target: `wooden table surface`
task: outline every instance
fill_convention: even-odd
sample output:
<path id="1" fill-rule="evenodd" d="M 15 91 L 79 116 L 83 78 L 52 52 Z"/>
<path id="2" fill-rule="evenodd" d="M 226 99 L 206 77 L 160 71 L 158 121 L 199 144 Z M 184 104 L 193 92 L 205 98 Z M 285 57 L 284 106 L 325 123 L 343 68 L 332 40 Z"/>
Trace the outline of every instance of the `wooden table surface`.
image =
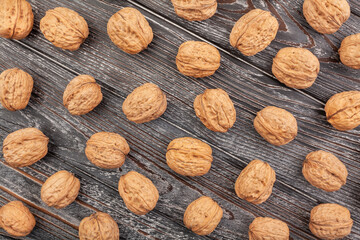
<path id="1" fill-rule="evenodd" d="M 359 144 L 360 128 L 345 132 L 336 131 L 326 120 L 323 108 L 327 100 L 335 93 L 351 90 L 360 90 L 360 72 L 346 67 L 340 63 L 337 51 L 344 37 L 360 32 L 360 4 L 358 0 L 350 0 L 351 17 L 334 35 L 323 35 L 316 32 L 307 24 L 302 14 L 302 0 L 218 0 L 218 11 L 211 19 L 201 22 L 189 22 L 176 16 L 169 0 L 30 0 L 35 16 L 34 28 L 29 36 L 21 41 L 0 40 L 0 71 L 18 66 L 34 77 L 34 88 L 28 107 L 22 111 L 12 112 L 0 108 L 0 123 L 1 143 L 8 133 L 22 128 L 37 127 L 50 138 L 49 151 L 46 157 L 30 167 L 12 168 L 1 159 L 0 170 L 0 206 L 16 199 L 23 201 L 35 215 L 37 223 L 35 229 L 24 239 L 77 239 L 79 221 L 97 210 L 109 213 L 119 224 L 121 239 L 247 239 L 249 225 L 256 216 L 266 216 L 281 219 L 289 225 L 292 239 L 316 239 L 308 229 L 309 214 L 311 209 L 318 204 L 328 202 L 341 204 L 350 210 L 354 221 L 352 232 L 346 239 L 360 239 L 360 177 Z M 246 57 L 230 46 L 228 39 L 233 25 L 242 15 L 255 7 L 271 11 L 279 21 L 280 28 L 276 38 L 265 50 L 252 57 Z M 272 59 L 279 49 L 288 46 L 309 48 L 321 61 L 321 71 L 314 85 L 307 90 L 297 90 L 286 87 L 275 79 L 271 72 Z M 45 39 L 39 29 L 39 22 L 47 10 L 60 6 L 73 9 L 87 20 L 91 33 L 80 49 L 74 52 L 64 51 L 55 47 Z M 106 27 L 108 19 L 122 7 L 134 7 L 141 11 L 149 21 L 154 33 L 154 38 L 148 49 L 136 55 L 128 55 L 116 47 L 107 36 Z M 168 167 L 165 159 L 166 147 L 172 139 L 185 136 L 197 137 L 212 146 L 214 159 L 210 172 L 202 177 L 185 177 L 177 174 Z M 303 161 L 308 152 L 320 149 L 332 152 L 345 163 L 349 172 L 347 184 L 337 192 L 327 193 L 312 186 L 303 178 L 301 171 Z M 207 88 L 221 88 L 228 92 L 235 104 L 237 115 L 236 124 L 226 133 L 217 133 L 207 130 L 195 115 L 193 108 L 193 99 Z M 222 59 L 220 69 L 211 77 L 196 79 L 181 75 L 176 69 L 175 58 L 179 44 L 189 40 L 200 40 L 210 42 L 220 50 Z M 266 161 L 275 169 L 277 177 L 271 197 L 262 205 L 254 205 L 238 198 L 234 191 L 234 183 L 241 170 L 252 160 L 257 158 Z M 135 124 L 127 120 L 121 109 L 124 99 L 136 87 L 147 82 L 154 82 L 167 94 L 168 107 L 164 115 L 154 121 L 143 124 Z M 297 118 L 299 130 L 296 139 L 285 146 L 277 147 L 269 144 L 257 134 L 252 124 L 256 112 L 268 105 L 274 105 L 290 111 Z M 91 135 L 100 131 L 118 132 L 128 140 L 131 150 L 122 169 L 106 170 L 98 168 L 89 162 L 84 153 L 85 143 Z M 117 191 L 119 177 L 131 170 L 138 171 L 152 180 L 159 190 L 160 198 L 155 209 L 144 216 L 136 216 L 127 209 Z M 95 110 L 84 116 L 72 116 L 62 105 L 62 94 L 69 81 L 79 74 L 91 74 L 103 88 L 104 100 Z M 212 235 L 199 237 L 183 226 L 182 218 L 187 205 L 202 195 L 210 196 L 220 204 L 224 211 L 223 219 Z M 73 172 L 81 181 L 80 193 L 76 201 L 60 211 L 47 206 L 40 199 L 41 184 L 52 174 L 63 169 Z M 0 230 L 0 239 L 10 238 L 4 231 Z"/>

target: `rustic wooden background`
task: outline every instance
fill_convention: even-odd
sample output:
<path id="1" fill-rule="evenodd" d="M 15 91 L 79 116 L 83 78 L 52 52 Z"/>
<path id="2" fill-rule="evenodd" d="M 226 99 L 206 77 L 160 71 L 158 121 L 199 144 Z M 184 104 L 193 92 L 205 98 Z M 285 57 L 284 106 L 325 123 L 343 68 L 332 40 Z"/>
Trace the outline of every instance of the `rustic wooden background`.
<path id="1" fill-rule="evenodd" d="M 76 239 L 78 225 L 81 219 L 96 211 L 107 212 L 116 220 L 120 228 L 121 239 L 248 239 L 248 226 L 256 216 L 267 216 L 281 219 L 289 225 L 292 239 L 316 239 L 308 229 L 309 211 L 319 203 L 330 202 L 342 204 L 351 210 L 354 225 L 351 234 L 345 239 L 360 239 L 360 180 L 359 141 L 360 129 L 344 132 L 337 131 L 327 123 L 323 109 L 325 103 L 335 93 L 350 90 L 360 90 L 360 71 L 349 69 L 340 63 L 337 51 L 342 39 L 348 35 L 360 32 L 360 4 L 358 0 L 351 0 L 351 17 L 338 32 L 332 35 L 321 35 L 309 27 L 302 14 L 302 0 L 218 0 L 218 11 L 211 19 L 200 22 L 189 22 L 176 16 L 169 0 L 29 0 L 33 8 L 35 19 L 34 28 L 29 37 L 21 41 L 0 40 L 0 71 L 18 66 L 32 75 L 35 82 L 29 105 L 25 110 L 13 112 L 0 108 L 0 130 L 1 142 L 10 132 L 27 127 L 37 127 L 50 138 L 49 152 L 44 159 L 29 167 L 18 169 L 10 167 L 1 158 L 0 171 L 0 205 L 16 199 L 23 201 L 35 215 L 37 223 L 35 229 L 26 239 Z M 253 57 L 246 57 L 229 45 L 228 38 L 233 25 L 238 18 L 253 8 L 269 9 L 279 21 L 281 27 L 274 42 L 265 50 Z M 300 91 L 288 88 L 276 81 L 271 73 L 272 59 L 278 50 L 287 46 L 304 47 L 309 49 L 321 60 L 321 73 L 312 88 Z M 116 47 L 107 36 L 106 27 L 108 18 L 123 7 L 135 7 L 145 15 L 154 31 L 154 39 L 148 49 L 137 55 L 128 55 Z M 47 10 L 59 6 L 73 9 L 87 20 L 90 30 L 89 37 L 78 51 L 70 52 L 56 48 L 45 39 L 39 29 L 39 22 Z M 185 136 L 191 136 L 204 140 L 212 146 L 214 159 L 210 172 L 202 177 L 184 177 L 175 173 L 166 165 L 165 154 L 168 143 L 173 139 Z M 328 150 L 338 156 L 347 166 L 349 173 L 347 184 L 338 192 L 328 193 L 312 187 L 301 174 L 302 162 L 307 153 L 318 149 Z M 207 88 L 221 88 L 228 92 L 236 106 L 237 120 L 233 128 L 227 133 L 215 133 L 205 128 L 196 116 L 192 107 L 195 96 L 203 92 Z M 201 40 L 211 42 L 221 51 L 221 67 L 213 76 L 201 79 L 187 78 L 176 70 L 175 59 L 179 45 L 186 40 Z M 236 196 L 233 188 L 235 180 L 242 169 L 255 158 L 267 161 L 276 170 L 277 178 L 271 197 L 263 204 L 256 206 L 240 199 Z M 138 125 L 128 121 L 121 110 L 123 100 L 136 87 L 147 82 L 152 82 L 160 86 L 168 96 L 168 108 L 163 116 L 152 122 Z M 256 112 L 269 104 L 284 108 L 294 114 L 298 122 L 299 132 L 295 140 L 286 146 L 276 147 L 269 144 L 256 133 L 252 124 Z M 85 143 L 90 136 L 99 131 L 110 131 L 119 133 L 126 138 L 132 149 L 122 169 L 106 170 L 97 168 L 88 161 L 84 153 Z M 160 198 L 155 209 L 145 216 L 137 216 L 127 210 L 117 191 L 118 177 L 131 170 L 135 170 L 150 178 L 159 190 Z M 62 105 L 62 94 L 68 82 L 78 74 L 91 74 L 103 88 L 104 100 L 95 110 L 84 116 L 71 116 Z M 224 210 L 223 220 L 210 236 L 199 237 L 184 227 L 182 218 L 187 205 L 202 195 L 207 195 L 216 200 Z M 81 190 L 76 202 L 61 210 L 48 207 L 39 199 L 41 186 L 48 176 L 63 169 L 73 172 L 81 181 Z M 0 229 L 0 238 L 9 239 L 8 235 Z"/>

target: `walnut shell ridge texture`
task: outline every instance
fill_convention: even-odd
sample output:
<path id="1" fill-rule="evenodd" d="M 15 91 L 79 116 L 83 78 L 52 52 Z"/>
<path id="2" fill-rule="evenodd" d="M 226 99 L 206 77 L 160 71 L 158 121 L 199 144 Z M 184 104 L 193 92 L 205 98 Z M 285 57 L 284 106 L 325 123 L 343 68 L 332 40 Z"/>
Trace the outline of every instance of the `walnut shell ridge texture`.
<path id="1" fill-rule="evenodd" d="M 152 83 L 147 83 L 138 87 L 131 93 L 127 97 L 123 103 L 122 109 L 127 118 L 131 121 L 138 123 L 143 123 L 151 121 L 156 119 L 160 117 L 165 111 L 167 107 L 167 103 L 166 96 L 158 86 Z"/>
<path id="2" fill-rule="evenodd" d="M 276 78 L 282 83 L 289 87 L 300 89 L 304 89 L 310 87 L 315 81 L 317 77 L 320 70 L 320 64 L 318 58 L 308 50 L 303 48 L 286 47 L 281 49 L 277 54 L 273 60 L 272 71 Z"/>
<path id="3" fill-rule="evenodd" d="M 151 180 L 141 174 L 134 171 L 131 171 L 126 174 L 120 177 L 118 188 L 120 196 L 121 196 L 127 208 L 132 212 L 137 215 L 144 215 L 155 208 L 156 205 L 159 198 L 159 194 L 157 189 L 155 185 L 153 184 Z"/>
<path id="4" fill-rule="evenodd" d="M 275 219 L 267 217 L 258 217 L 253 220 L 249 227 L 249 240 L 289 240 L 289 229 L 286 223 L 277 219 Z"/>
<path id="5" fill-rule="evenodd" d="M 113 43 L 122 50 L 127 53 L 132 54 L 136 54 L 147 48 L 152 41 L 153 37 L 153 32 L 148 22 L 142 14 L 136 9 L 128 7 L 125 7 L 113 15 L 109 20 L 107 26 L 107 31 L 110 38 Z"/>
<path id="6" fill-rule="evenodd" d="M 119 228 L 117 224 L 114 220 L 109 214 L 101 212 L 97 212 L 93 214 L 92 213 L 89 217 L 85 217 L 80 223 L 79 228 L 79 239 L 82 240 L 119 240 Z"/>
<path id="7" fill-rule="evenodd" d="M 0 101 L 3 107 L 4 107 L 8 110 L 13 111 L 24 109 L 27 105 L 29 101 L 33 87 L 33 78 L 29 74 L 24 71 L 17 68 L 14 68 L 3 71 L 0 76 Z"/>
<path id="8" fill-rule="evenodd" d="M 35 227 L 36 221 L 33 215 L 25 205 L 19 201 L 12 201 L 0 207 L 0 227 L 4 229 L 8 233 L 13 236 L 20 237 L 26 236 L 26 235 L 30 234 L 34 227 Z"/>
<path id="9" fill-rule="evenodd" d="M 351 68 L 356 69 L 360 69 L 360 33 L 356 34 L 354 34 L 346 37 L 342 42 L 339 51 L 340 59 L 343 64 Z"/>
<path id="10" fill-rule="evenodd" d="M 48 150 L 48 146 L 49 138 L 44 135 L 41 131 L 35 128 L 24 128 L 11 133 L 4 139 L 3 144 L 3 155 L 6 162 L 10 165 L 14 167 L 23 167 L 31 165 L 41 159 L 47 154 Z"/>
<path id="11" fill-rule="evenodd" d="M 184 214 L 183 220 L 186 227 L 195 233 L 199 235 L 207 235 L 214 231 L 217 226 L 221 220 L 223 215 L 223 211 L 221 207 L 211 198 L 206 196 L 202 196 L 194 201 L 190 204 L 188 206 Z"/>
<path id="12" fill-rule="evenodd" d="M 178 138 L 171 141 L 167 148 L 166 158 L 168 166 L 174 171 L 179 174 L 186 176 L 200 176 L 206 174 L 210 170 L 213 159 L 212 154 L 212 150 L 210 146 L 200 140 L 194 138 L 188 137 L 184 137 L 182 138 Z"/>
<path id="13" fill-rule="evenodd" d="M 350 213 L 348 209 L 338 204 L 327 203 L 325 204 L 321 204 L 315 207 L 311 210 L 309 228 L 313 234 L 321 239 L 327 240 L 340 239 L 350 234 L 352 228 L 353 222 Z"/>
<path id="14" fill-rule="evenodd" d="M 216 13 L 217 7 L 217 1 L 215 0 L 189 0 L 191 1 L 185 0 L 171 0 L 175 11 L 178 16 L 187 20 L 192 21 L 200 21 L 205 20 L 210 18 Z"/>
<path id="15" fill-rule="evenodd" d="M 0 0 L 0 22 L 1 20 L 0 29 L 0 37 L 9 39 L 13 39 L 20 40 L 28 36 L 31 31 L 33 27 L 34 17 L 31 5 L 27 1 L 23 0 Z"/>
<path id="16" fill-rule="evenodd" d="M 241 172 L 235 183 L 235 191 L 238 197 L 247 201 L 254 204 L 260 204 L 264 202 L 268 199 L 272 192 L 273 185 L 276 179 L 276 175 L 275 172 L 268 163 L 256 159 L 250 162 Z"/>
<path id="17" fill-rule="evenodd" d="M 40 29 L 44 35 L 46 39 L 53 43 L 57 47 L 67 50 L 73 51 L 77 50 L 89 35 L 89 30 L 88 25 L 85 19 L 76 12 L 70 9 L 62 7 L 58 7 L 47 11 L 45 16 L 41 19 L 40 24 Z"/>
<path id="18" fill-rule="evenodd" d="M 236 111 L 233 103 L 228 95 L 224 90 L 220 89 L 206 89 L 203 94 L 198 95 L 195 99 L 194 103 L 194 107 L 196 115 L 200 118 L 201 122 L 209 129 L 216 132 L 226 132 L 232 127 L 236 120 Z"/>
<path id="19" fill-rule="evenodd" d="M 72 80 L 67 86 L 64 92 L 63 97 L 63 103 L 64 105 L 72 115 L 81 115 L 86 114 L 91 111 L 97 106 L 99 105 L 102 100 L 103 96 L 102 94 L 100 85 L 96 83 L 95 79 L 89 75 L 79 75 Z"/>
<path id="20" fill-rule="evenodd" d="M 230 37 L 230 44 L 234 47 L 238 49 L 241 53 L 247 56 L 252 56 L 263 50 L 275 39 L 279 26 L 277 19 L 273 16 L 272 16 L 270 12 L 259 9 L 254 9 L 242 16 L 235 24 L 231 32 Z"/>
<path id="21" fill-rule="evenodd" d="M 58 209 L 66 207 L 74 201 L 78 195 L 80 188 L 80 183 L 79 179 L 75 177 L 72 173 L 62 170 L 57 172 L 48 178 L 43 185 L 41 189 L 41 197 L 42 201 L 46 203 L 48 206 L 57 208 Z"/>
<path id="22" fill-rule="evenodd" d="M 305 0 L 303 4 L 303 13 L 306 20 L 313 29 L 320 33 L 326 34 L 330 34 L 335 33 L 350 16 L 350 6 L 346 0 Z"/>

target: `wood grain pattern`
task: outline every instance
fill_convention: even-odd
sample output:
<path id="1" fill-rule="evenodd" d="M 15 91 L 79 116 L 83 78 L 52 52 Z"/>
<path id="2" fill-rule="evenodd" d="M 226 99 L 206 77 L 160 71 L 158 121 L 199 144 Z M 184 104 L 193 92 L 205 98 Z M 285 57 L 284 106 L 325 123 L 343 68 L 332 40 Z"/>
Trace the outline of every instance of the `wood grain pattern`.
<path id="1" fill-rule="evenodd" d="M 310 28 L 302 16 L 301 0 L 248 1 L 220 0 L 217 12 L 213 18 L 202 22 L 189 22 L 176 16 L 169 1 L 130 0 L 126 1 L 104 0 L 99 1 L 87 0 L 68 1 L 64 0 L 30 0 L 35 16 L 34 28 L 29 37 L 21 41 L 0 40 L 0 71 L 16 66 L 30 73 L 34 79 L 34 90 L 27 108 L 16 113 L 0 108 L 0 127 L 1 141 L 11 132 L 24 127 L 37 127 L 50 138 L 49 153 L 44 159 L 29 167 L 18 169 L 10 167 L 2 160 L 0 166 L 0 205 L 15 199 L 23 200 L 35 215 L 38 223 L 33 232 L 25 239 L 77 239 L 77 226 L 82 218 L 96 211 L 108 212 L 119 224 L 121 239 L 247 239 L 248 226 L 255 216 L 276 217 L 288 223 L 292 239 L 316 239 L 308 229 L 309 212 L 317 203 L 334 202 L 348 207 L 352 214 L 354 221 L 353 233 L 345 239 L 360 239 L 360 191 L 359 130 L 338 132 L 327 123 L 323 109 L 325 101 L 335 93 L 346 90 L 360 89 L 360 72 L 348 69 L 338 62 L 337 48 L 344 37 L 352 33 L 359 32 L 360 4 L 355 0 L 350 1 L 353 15 L 335 35 L 320 35 Z M 241 15 L 254 7 L 268 9 L 278 18 L 281 28 L 276 39 L 267 49 L 253 57 L 245 57 L 233 49 L 228 42 L 228 36 L 234 23 Z M 284 46 L 302 46 L 310 49 L 321 61 L 321 72 L 313 87 L 303 91 L 296 91 L 279 83 L 271 76 L 271 62 L 277 51 Z M 112 44 L 106 33 L 106 24 L 111 15 L 125 6 L 135 7 L 145 15 L 154 31 L 154 39 L 147 50 L 137 55 L 128 55 Z M 41 35 L 38 25 L 46 10 L 59 6 L 67 7 L 76 11 L 87 20 L 90 30 L 89 37 L 77 52 L 64 51 L 53 46 Z M 202 177 L 184 177 L 175 173 L 166 165 L 165 154 L 167 145 L 172 139 L 185 136 L 197 137 L 212 146 L 214 159 L 210 172 Z M 302 162 L 307 153 L 321 148 L 333 153 L 346 164 L 349 172 L 348 182 L 339 192 L 329 193 L 316 189 L 306 182 L 301 173 Z M 228 92 L 235 104 L 237 120 L 233 128 L 227 133 L 215 133 L 205 128 L 195 115 L 192 105 L 196 96 L 207 88 L 221 88 Z M 208 41 L 220 48 L 222 57 L 220 69 L 212 76 L 204 79 L 194 79 L 183 76 L 176 70 L 175 59 L 179 45 L 185 41 L 200 39 Z M 266 161 L 276 170 L 277 178 L 273 193 L 267 202 L 257 206 L 248 203 L 236 197 L 233 186 L 238 175 L 248 162 L 256 158 Z M 121 110 L 122 102 L 133 89 L 146 82 L 154 82 L 167 94 L 168 108 L 163 116 L 153 122 L 142 124 L 134 124 L 128 121 Z M 256 112 L 269 104 L 284 108 L 294 114 L 298 121 L 299 133 L 296 139 L 286 146 L 276 147 L 269 144 L 258 135 L 251 124 Z M 159 190 L 160 198 L 155 210 L 144 216 L 138 217 L 127 210 L 117 191 L 118 177 L 131 170 L 138 171 L 151 179 Z M 86 140 L 97 131 L 111 131 L 119 133 L 127 139 L 131 150 L 122 168 L 115 170 L 99 169 L 87 160 L 84 151 Z M 62 94 L 68 82 L 78 74 L 91 74 L 103 88 L 104 100 L 95 110 L 84 116 L 71 116 L 62 105 Z M 81 190 L 76 202 L 61 210 L 47 207 L 40 199 L 40 187 L 47 177 L 62 169 L 73 172 L 81 181 Z M 209 236 L 199 237 L 184 227 L 182 218 L 187 205 L 202 195 L 211 196 L 224 210 L 224 217 L 216 230 Z M 1 230 L 0 235 L 7 239 L 6 233 Z"/>

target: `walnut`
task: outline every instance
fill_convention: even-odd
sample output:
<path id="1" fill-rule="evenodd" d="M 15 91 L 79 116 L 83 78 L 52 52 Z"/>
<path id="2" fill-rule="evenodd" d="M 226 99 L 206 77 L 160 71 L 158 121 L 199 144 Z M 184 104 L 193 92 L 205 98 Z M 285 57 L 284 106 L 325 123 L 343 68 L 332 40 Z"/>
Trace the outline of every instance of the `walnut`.
<path id="1" fill-rule="evenodd" d="M 206 77 L 214 74 L 216 70 L 220 67 L 220 59 L 221 57 L 219 52 L 216 48 L 209 44 L 204 42 L 198 41 L 187 41 L 180 45 L 176 59 L 176 64 L 179 71 L 183 74 L 187 76 L 191 76 L 197 78 Z"/>
<path id="2" fill-rule="evenodd" d="M 238 197 L 247 201 L 254 204 L 260 204 L 264 202 L 268 199 L 272 192 L 273 185 L 276 179 L 276 175 L 275 172 L 268 163 L 266 163 L 260 160 L 253 160 L 242 170 L 239 176 L 236 181 L 235 186 L 235 191 Z"/>
<path id="3" fill-rule="evenodd" d="M 212 161 L 213 160 L 211 147 L 207 144 L 197 139 L 189 137 L 185 137 L 181 138 L 178 138 L 171 141 L 167 148 L 166 158 L 168 166 L 174 171 L 179 174 L 186 176 L 200 176 L 206 174 L 210 170 Z"/>
<path id="4" fill-rule="evenodd" d="M 345 92 L 337 93 L 330 98 L 325 105 L 325 109 L 327 120 L 332 126 L 341 131 L 344 131 L 353 129 L 360 125 L 360 91 L 347 91 Z"/>
<path id="5" fill-rule="evenodd" d="M 20 237 L 28 235 L 33 229 L 36 223 L 36 221 L 33 215 L 26 206 L 24 206 L 22 202 L 18 201 L 12 201 L 0 207 L 0 227 L 4 229 L 8 233 L 13 236 Z"/>
<path id="6" fill-rule="evenodd" d="M 266 217 L 258 217 L 253 220 L 249 227 L 249 240 L 289 240 L 289 229 L 286 223 L 277 219 L 270 218 Z"/>
<path id="7" fill-rule="evenodd" d="M 87 217 L 86 217 L 80 222 L 79 229 L 79 239 L 82 240 L 119 240 L 119 228 L 117 224 L 114 220 L 109 214 L 101 212 L 97 212 Z"/>
<path id="8" fill-rule="evenodd" d="M 4 139 L 3 144 L 3 153 L 5 161 L 10 165 L 14 167 L 23 167 L 31 165 L 41 159 L 46 155 L 48 151 L 48 146 L 49 138 L 44 135 L 41 131 L 35 128 L 24 128 L 11 133 Z"/>
<path id="9" fill-rule="evenodd" d="M 303 13 L 307 22 L 308 22 L 311 27 L 320 33 L 327 34 L 331 34 L 336 32 L 341 26 L 350 16 L 350 7 L 347 0 L 305 0 L 303 4 Z"/>
<path id="10" fill-rule="evenodd" d="M 131 171 L 126 174 L 120 177 L 119 183 L 118 187 L 119 193 L 128 209 L 135 214 L 140 215 L 145 215 L 150 211 L 154 209 L 157 203 L 159 196 L 158 190 L 151 180 L 141 174 L 134 171 Z"/>
<path id="11" fill-rule="evenodd" d="M 110 38 L 113 43 L 122 50 L 127 53 L 132 54 L 136 54 L 147 48 L 150 43 L 152 42 L 153 36 L 152 28 L 150 26 L 148 22 L 142 14 L 136 9 L 129 7 L 125 7 L 113 15 L 109 20 L 107 26 L 107 31 Z"/>
<path id="12" fill-rule="evenodd" d="M 311 210 L 309 227 L 312 233 L 319 238 L 328 240 L 339 239 L 344 237 L 350 234 L 353 223 L 348 209 L 340 205 L 336 204 L 327 203 L 325 204 L 321 204 L 315 207 Z"/>
<path id="13" fill-rule="evenodd" d="M 73 202 L 76 198 L 79 192 L 80 188 L 80 180 L 71 173 L 67 171 L 63 170 L 57 172 L 48 178 L 43 185 L 41 189 L 41 197 L 42 201 L 46 203 L 48 206 L 57 208 L 58 209 L 63 208 L 67 206 Z"/>
<path id="14" fill-rule="evenodd" d="M 256 130 L 265 140 L 274 145 L 278 146 L 287 144 L 295 138 L 297 134 L 297 122 L 293 115 L 287 111 L 283 109 L 272 106 L 268 106 L 263 109 L 257 113 L 257 115 L 254 120 L 254 126 Z"/>
<path id="15" fill-rule="evenodd" d="M 320 64 L 318 58 L 314 55 L 308 50 L 303 48 L 286 47 L 286 48 L 281 49 L 273 60 L 272 71 L 276 78 L 282 83 L 289 87 L 300 89 L 304 89 L 310 87 L 315 81 L 317 77 L 320 70 Z"/>
<path id="16" fill-rule="evenodd" d="M 151 121 L 156 119 L 160 117 L 165 111 L 167 107 L 167 103 L 166 96 L 158 86 L 152 83 L 147 83 L 136 88 L 132 93 L 130 93 L 127 97 L 123 103 L 122 109 L 127 118 L 131 121 L 138 123 L 143 123 Z"/>
<path id="17" fill-rule="evenodd" d="M 29 101 L 33 87 L 33 78 L 27 73 L 17 68 L 12 68 L 5 71 L 1 73 L 0 78 L 0 101 L 3 107 L 11 111 L 14 111 L 24 109 L 27 105 Z"/>
<path id="18" fill-rule="evenodd" d="M 191 230 L 195 233 L 199 235 L 207 235 L 214 231 L 217 226 L 221 220 L 223 215 L 223 211 L 221 207 L 211 198 L 206 196 L 202 196 L 196 200 L 191 203 L 187 208 L 184 214 L 184 218 L 183 220 L 186 227 Z"/>
<path id="19" fill-rule="evenodd" d="M 360 33 L 356 34 L 355 34 L 348 36 L 342 41 L 341 46 L 339 50 L 340 59 L 343 64 L 351 68 L 356 69 L 360 69 Z"/>
<path id="20" fill-rule="evenodd" d="M 274 40 L 278 30 L 279 26 L 278 22 L 275 17 L 272 16 L 270 12 L 259 9 L 254 9 L 249 12 L 241 17 L 236 23 L 233 28 L 230 35 L 230 44 L 234 47 L 238 49 L 243 54 L 247 56 L 252 56 L 263 50 Z"/>
<path id="21" fill-rule="evenodd" d="M 81 115 L 86 114 L 94 109 L 101 102 L 103 97 L 100 85 L 96 83 L 95 79 L 89 75 L 79 75 L 72 80 L 67 86 L 64 92 L 63 97 L 63 103 L 64 105 L 72 115 Z"/>
<path id="22" fill-rule="evenodd" d="M 171 0 L 175 11 L 178 16 L 190 21 L 200 21 L 205 20 L 210 18 L 215 14 L 217 7 L 217 1 L 215 0 Z"/>
<path id="23" fill-rule="evenodd" d="M 95 134 L 90 137 L 86 144 L 85 153 L 88 159 L 94 164 L 99 167 L 108 169 L 115 168 L 120 168 L 124 163 L 126 156 L 130 150 L 129 146 L 124 138 L 118 134 L 109 132 L 100 132 Z"/>
<path id="24" fill-rule="evenodd" d="M 84 41 L 88 37 L 89 33 L 88 25 L 85 19 L 76 12 L 70 9 L 62 7 L 58 7 L 47 11 L 45 16 L 41 19 L 40 24 L 40 29 L 44 35 L 46 39 L 53 43 L 57 47 L 67 50 L 73 51 L 77 50 Z"/>
<path id="25" fill-rule="evenodd" d="M 236 111 L 233 103 L 226 92 L 221 89 L 206 89 L 203 94 L 198 95 L 195 99 L 194 103 L 194 107 L 196 115 L 200 118 L 201 122 L 209 129 L 216 132 L 226 132 L 232 127 L 236 120 Z"/>

